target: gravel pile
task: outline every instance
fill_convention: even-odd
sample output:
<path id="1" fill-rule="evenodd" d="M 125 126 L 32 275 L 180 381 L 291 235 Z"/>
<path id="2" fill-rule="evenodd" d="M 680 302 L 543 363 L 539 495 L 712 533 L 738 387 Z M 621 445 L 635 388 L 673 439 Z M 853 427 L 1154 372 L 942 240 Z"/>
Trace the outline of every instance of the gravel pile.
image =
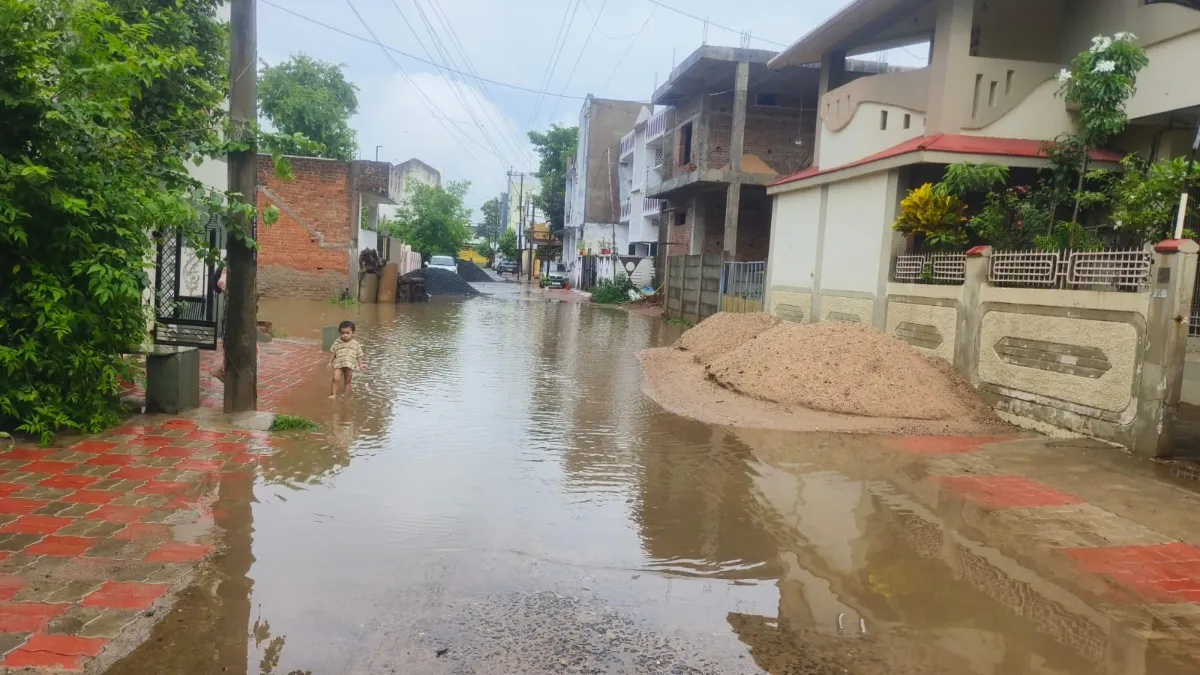
<path id="1" fill-rule="evenodd" d="M 707 367 L 708 377 L 724 387 L 755 398 L 790 406 L 857 416 L 925 420 L 945 420 L 986 415 L 986 407 L 945 361 L 921 354 L 901 340 L 860 324 L 825 323 L 804 325 L 784 322 L 747 340 L 727 353 L 713 357 Z M 762 320 L 748 314 L 745 323 L 760 327 Z"/>
<path id="2" fill-rule="evenodd" d="M 491 277 L 473 261 L 458 259 L 456 263 L 459 276 L 464 280 L 471 283 L 488 282 L 494 281 Z"/>
<path id="3" fill-rule="evenodd" d="M 715 357 L 730 351 L 761 333 L 774 327 L 780 323 L 779 319 L 763 313 L 740 314 L 721 312 L 706 319 L 684 333 L 675 344 L 677 348 L 691 353 L 696 361 L 706 365 Z"/>
<path id="4" fill-rule="evenodd" d="M 425 279 L 427 293 L 432 296 L 458 296 L 473 297 L 481 294 L 456 273 L 434 268 L 423 268 L 404 275 L 401 279 Z"/>

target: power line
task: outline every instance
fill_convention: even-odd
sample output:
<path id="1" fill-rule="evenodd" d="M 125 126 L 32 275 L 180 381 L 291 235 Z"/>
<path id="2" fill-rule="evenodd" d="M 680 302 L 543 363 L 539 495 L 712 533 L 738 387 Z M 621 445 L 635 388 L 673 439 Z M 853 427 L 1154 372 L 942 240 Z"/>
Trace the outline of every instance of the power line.
<path id="1" fill-rule="evenodd" d="M 384 45 L 378 39 L 373 30 L 365 20 L 354 5 L 352 0 L 346 0 L 347 4 L 363 26 L 372 37 L 374 41 L 380 48 L 384 52 L 385 56 L 424 100 L 429 107 L 444 115 L 444 111 L 425 93 L 407 72 L 395 59 Z M 459 138 L 454 135 L 456 130 L 439 119 L 439 124 L 450 133 L 473 160 L 480 161 Z M 501 158 L 497 157 L 497 161 L 504 162 Z"/>
<path id="2" fill-rule="evenodd" d="M 569 3 L 564 13 L 563 19 L 560 25 L 560 31 L 556 39 L 542 84 L 542 89 L 548 89 L 552 82 L 553 76 L 567 40 L 581 0 L 575 0 L 573 5 Z M 544 97 L 539 96 L 525 126 L 527 131 L 532 128 L 533 123 L 541 107 Z"/>
<path id="3" fill-rule="evenodd" d="M 621 36 L 610 36 L 597 26 L 596 31 L 603 37 L 607 39 L 616 41 L 639 37 L 645 29 L 640 30 Z M 583 6 L 587 12 L 598 20 L 598 13 L 594 13 L 586 2 L 583 2 Z"/>
<path id="4" fill-rule="evenodd" d="M 624 60 L 627 56 L 640 37 L 647 29 L 656 9 L 652 8 L 650 13 L 647 17 L 639 31 L 634 35 L 634 39 L 629 42 L 624 51 L 615 64 L 613 69 L 606 81 L 598 90 L 604 92 L 615 76 Z"/>
<path id="5" fill-rule="evenodd" d="M 569 85 L 584 55 L 593 35 L 595 34 L 600 18 L 607 4 L 607 0 L 603 0 L 599 11 L 594 18 L 593 23 L 568 76 L 566 81 L 563 86 L 564 93 Z M 555 114 L 561 99 L 555 101 L 555 103 L 549 116 L 549 120 L 553 120 Z M 579 0 L 579 4 L 583 4 L 583 0 Z"/>
<path id="6" fill-rule="evenodd" d="M 373 39 L 341 29 L 286 8 L 270 0 L 258 0 L 261 2 L 278 10 L 302 20 L 350 38 L 375 45 L 383 49 L 391 61 L 390 54 L 394 53 L 443 71 L 452 72 L 484 82 L 507 88 L 534 94 L 574 100 L 585 100 L 587 96 L 570 95 L 508 83 L 460 71 L 384 44 L 377 39 Z"/>
<path id="7" fill-rule="evenodd" d="M 687 12 L 666 4 L 657 0 L 646 0 L 650 3 L 681 15 L 733 33 L 744 34 L 746 31 L 719 24 L 699 16 Z M 790 45 L 758 37 L 751 37 L 753 39 L 780 47 L 787 47 Z"/>

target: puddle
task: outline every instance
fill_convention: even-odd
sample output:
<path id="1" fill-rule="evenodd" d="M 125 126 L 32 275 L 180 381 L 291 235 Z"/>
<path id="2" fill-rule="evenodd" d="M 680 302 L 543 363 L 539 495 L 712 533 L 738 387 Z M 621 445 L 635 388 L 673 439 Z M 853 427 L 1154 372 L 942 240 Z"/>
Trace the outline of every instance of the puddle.
<path id="1" fill-rule="evenodd" d="M 281 446 L 253 480 L 223 484 L 215 513 L 225 551 L 139 649 L 107 672 L 125 675 L 173 672 L 278 673 L 970 673 L 997 674 L 1188 673 L 1187 657 L 1144 637 L 1142 626 L 1072 582 L 1043 573 L 1021 553 L 996 549 L 960 513 L 931 508 L 919 473 L 873 438 L 733 432 L 670 416 L 642 395 L 638 350 L 671 342 L 680 330 L 659 320 L 526 294 L 515 284 L 497 284 L 483 298 L 391 307 L 262 302 L 261 315 L 290 336 L 318 340 L 322 326 L 355 319 L 368 366 L 350 400 L 327 401 L 328 373 L 321 366 L 296 375 L 299 387 L 279 397 L 278 409 L 319 420 L 325 434 Z"/>

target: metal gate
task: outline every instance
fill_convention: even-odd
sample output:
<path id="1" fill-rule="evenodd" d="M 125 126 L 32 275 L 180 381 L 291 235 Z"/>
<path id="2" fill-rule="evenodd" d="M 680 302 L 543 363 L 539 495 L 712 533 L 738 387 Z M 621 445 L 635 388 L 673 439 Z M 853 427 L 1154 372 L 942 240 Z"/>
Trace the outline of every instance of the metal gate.
<path id="1" fill-rule="evenodd" d="M 723 262 L 720 290 L 721 302 L 721 311 L 740 313 L 762 312 L 764 294 L 766 262 L 731 262 Z"/>
<path id="2" fill-rule="evenodd" d="M 183 293 L 183 260 L 186 250 L 182 233 L 158 233 L 155 281 L 155 323 L 153 331 L 154 343 L 160 345 L 189 346 L 210 350 L 216 350 L 221 320 L 221 297 L 216 288 L 219 269 L 211 262 L 198 261 L 201 273 L 198 287 L 189 288 L 190 294 Z M 210 247 L 217 248 L 221 243 L 221 228 L 217 216 L 213 215 L 205 226 L 206 238 Z"/>
<path id="3" fill-rule="evenodd" d="M 581 270 L 579 280 L 579 290 L 586 292 L 590 292 L 597 285 L 597 257 L 588 255 L 580 257 Z"/>

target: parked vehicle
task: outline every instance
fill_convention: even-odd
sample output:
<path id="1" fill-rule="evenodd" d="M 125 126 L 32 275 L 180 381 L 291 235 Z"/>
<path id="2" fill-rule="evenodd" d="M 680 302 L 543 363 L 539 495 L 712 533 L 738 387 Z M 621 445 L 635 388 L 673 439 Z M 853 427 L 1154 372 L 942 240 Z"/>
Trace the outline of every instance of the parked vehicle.
<path id="1" fill-rule="evenodd" d="M 517 262 L 514 260 L 505 260 L 498 263 L 497 268 L 497 272 L 501 274 L 517 274 L 518 270 Z"/>
<path id="2" fill-rule="evenodd" d="M 565 264 L 552 262 L 547 264 L 545 274 L 548 280 L 549 287 L 554 288 L 565 288 L 569 282 L 569 280 Z"/>
<path id="3" fill-rule="evenodd" d="M 425 267 L 440 269 L 458 274 L 457 265 L 455 259 L 450 256 L 439 255 L 435 256 L 432 256 Z"/>

